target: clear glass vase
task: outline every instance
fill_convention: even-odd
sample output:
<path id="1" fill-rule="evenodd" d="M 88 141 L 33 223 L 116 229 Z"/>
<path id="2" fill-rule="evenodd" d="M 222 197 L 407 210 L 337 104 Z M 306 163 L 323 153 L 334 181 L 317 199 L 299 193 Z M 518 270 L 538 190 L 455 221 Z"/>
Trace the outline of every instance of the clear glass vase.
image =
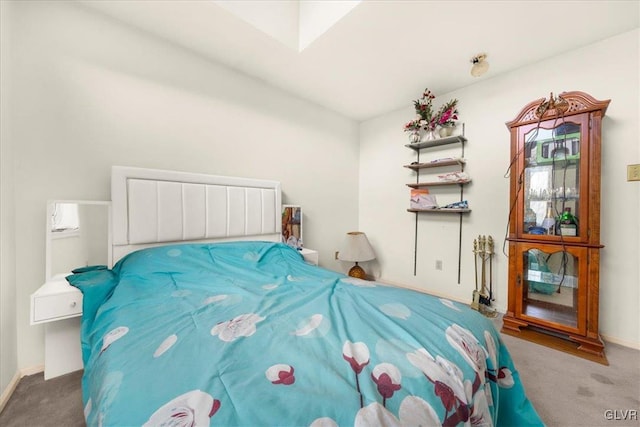
<path id="1" fill-rule="evenodd" d="M 435 131 L 435 129 L 426 129 L 423 134 L 421 140 L 421 142 L 432 141 L 438 139 L 438 137 Z"/>
<path id="2" fill-rule="evenodd" d="M 414 130 L 416 131 L 412 131 L 409 135 L 409 141 L 411 144 L 415 143 L 420 142 L 421 138 L 420 134 L 418 130 Z"/>

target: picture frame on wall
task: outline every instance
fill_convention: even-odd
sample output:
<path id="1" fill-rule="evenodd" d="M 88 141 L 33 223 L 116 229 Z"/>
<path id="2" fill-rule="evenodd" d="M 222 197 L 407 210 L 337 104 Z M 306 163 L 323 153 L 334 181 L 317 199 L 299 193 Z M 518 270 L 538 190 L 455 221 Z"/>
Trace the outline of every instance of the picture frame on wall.
<path id="1" fill-rule="evenodd" d="M 297 205 L 283 205 L 282 216 L 282 242 L 296 249 L 301 250 L 303 246 L 302 221 L 303 223 L 301 206 Z"/>

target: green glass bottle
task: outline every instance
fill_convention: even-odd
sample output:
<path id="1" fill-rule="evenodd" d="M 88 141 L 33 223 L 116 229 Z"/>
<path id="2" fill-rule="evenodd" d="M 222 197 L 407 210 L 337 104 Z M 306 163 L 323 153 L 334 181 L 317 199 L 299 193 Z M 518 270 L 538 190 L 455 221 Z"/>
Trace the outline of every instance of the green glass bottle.
<path id="1" fill-rule="evenodd" d="M 560 234 L 563 236 L 577 236 L 577 219 L 571 212 L 571 208 L 566 206 L 559 219 L 560 227 Z"/>

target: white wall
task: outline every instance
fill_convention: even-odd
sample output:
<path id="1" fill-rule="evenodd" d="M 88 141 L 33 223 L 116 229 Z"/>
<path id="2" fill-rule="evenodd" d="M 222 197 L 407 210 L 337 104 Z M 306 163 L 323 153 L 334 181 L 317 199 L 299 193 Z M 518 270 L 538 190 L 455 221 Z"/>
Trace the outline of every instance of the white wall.
<path id="1" fill-rule="evenodd" d="M 14 2 L 11 46 L 16 48 L 12 69 L 12 113 L 15 197 L 15 231 L 16 289 L 17 354 L 19 368 L 30 367 L 43 362 L 43 327 L 29 325 L 29 295 L 40 286 L 44 278 L 46 201 L 54 199 L 87 200 L 110 200 L 110 169 L 113 164 L 280 180 L 283 188 L 283 203 L 303 205 L 305 246 L 320 250 L 320 265 L 337 267 L 332 255 L 346 231 L 355 228 L 357 221 L 358 125 L 354 122 L 218 65 L 179 47 L 67 2 Z"/>
<path id="2" fill-rule="evenodd" d="M 14 255 L 15 247 L 13 196 L 11 129 L 9 118 L 9 108 L 11 95 L 10 84 L 10 71 L 9 66 L 12 50 L 10 34 L 12 12 L 8 2 L 0 2 L 0 94 L 0 145 L 0 396 L 15 376 L 17 370 L 16 335 L 16 312 L 15 259 Z"/>
<path id="3" fill-rule="evenodd" d="M 415 160 L 415 153 L 404 146 L 408 138 L 402 133 L 402 125 L 414 116 L 411 100 L 407 100 L 407 107 L 361 124 L 359 229 L 366 232 L 378 255 L 378 274 L 384 280 L 469 302 L 475 285 L 474 276 L 473 240 L 479 235 L 491 235 L 496 241 L 493 282 L 496 308 L 506 311 L 508 260 L 502 250 L 507 224 L 509 204 L 509 180 L 504 177 L 510 160 L 509 133 L 505 125 L 530 101 L 565 91 L 578 90 L 586 92 L 598 99 L 612 99 L 603 123 L 601 240 L 605 247 L 601 252 L 600 311 L 600 331 L 606 339 L 640 348 L 640 300 L 638 259 L 640 223 L 636 209 L 640 202 L 640 182 L 626 182 L 626 164 L 640 163 L 639 113 L 639 31 L 636 30 L 504 75 L 477 81 L 470 79 L 470 86 L 451 93 L 437 95 L 436 104 L 458 97 L 461 118 L 466 124 L 466 169 L 473 181 L 464 191 L 473 212 L 464 217 L 462 241 L 462 281 L 457 285 L 458 245 L 458 216 L 423 214 L 419 217 L 417 275 L 413 276 L 414 214 L 406 212 L 409 202 L 409 188 L 404 184 L 415 181 L 415 174 L 402 166 Z M 459 147 L 445 150 L 423 150 L 422 159 L 431 159 L 457 152 Z M 435 270 L 435 259 L 443 260 L 443 271 Z M 424 88 L 416 88 L 417 99 Z M 426 75 L 425 87 L 430 83 Z"/>

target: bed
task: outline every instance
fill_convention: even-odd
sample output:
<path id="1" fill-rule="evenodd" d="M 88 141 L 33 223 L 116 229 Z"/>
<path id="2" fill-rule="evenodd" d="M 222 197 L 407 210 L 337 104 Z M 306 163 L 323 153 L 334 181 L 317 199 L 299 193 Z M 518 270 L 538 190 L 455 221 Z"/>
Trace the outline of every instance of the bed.
<path id="1" fill-rule="evenodd" d="M 460 303 L 345 275 L 306 263 L 299 251 L 279 242 L 280 185 L 274 182 L 114 167 L 112 185 L 114 259 L 118 261 L 111 269 L 101 266 L 82 268 L 66 279 L 84 293 L 81 338 L 84 365 L 83 398 L 87 424 L 109 426 L 258 426 L 543 425 L 525 393 L 514 364 L 491 321 Z"/>

